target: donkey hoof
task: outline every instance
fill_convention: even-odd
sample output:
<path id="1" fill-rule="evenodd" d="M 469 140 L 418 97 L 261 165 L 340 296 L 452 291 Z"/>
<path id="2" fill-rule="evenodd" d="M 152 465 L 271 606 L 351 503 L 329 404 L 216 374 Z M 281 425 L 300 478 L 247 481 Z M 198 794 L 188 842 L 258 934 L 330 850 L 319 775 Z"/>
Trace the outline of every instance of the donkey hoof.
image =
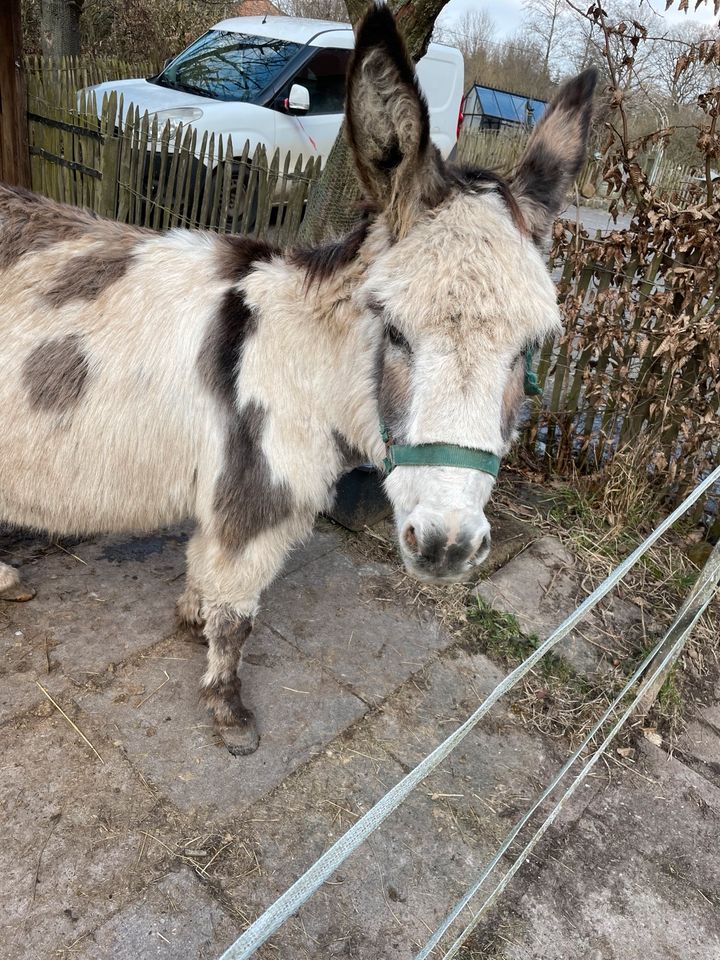
<path id="1" fill-rule="evenodd" d="M 260 738 L 253 715 L 249 715 L 247 719 L 242 721 L 231 727 L 223 727 L 218 729 L 219 735 L 230 754 L 237 757 L 251 755 L 259 748 Z"/>
<path id="2" fill-rule="evenodd" d="M 240 697 L 241 684 L 239 678 L 234 678 L 231 682 L 211 684 L 202 690 L 201 696 L 214 720 L 215 731 L 233 756 L 245 756 L 255 752 L 259 745 L 260 739 L 253 713 L 244 706 Z"/>
<path id="3" fill-rule="evenodd" d="M 26 602 L 34 598 L 36 594 L 36 590 L 19 582 L 0 590 L 0 600 L 12 602 Z"/>

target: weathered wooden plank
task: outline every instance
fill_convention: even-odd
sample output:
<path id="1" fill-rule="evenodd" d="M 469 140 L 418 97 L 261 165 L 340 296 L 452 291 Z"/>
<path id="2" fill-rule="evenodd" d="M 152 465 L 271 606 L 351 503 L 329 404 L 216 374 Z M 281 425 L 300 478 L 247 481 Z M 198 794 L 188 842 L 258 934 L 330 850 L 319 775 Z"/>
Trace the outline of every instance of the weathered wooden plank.
<path id="1" fill-rule="evenodd" d="M 121 138 L 115 132 L 118 104 L 117 94 L 113 91 L 104 101 L 102 114 L 101 129 L 104 139 L 101 147 L 100 160 L 102 179 L 102 183 L 96 206 L 97 211 L 103 216 L 115 217 L 117 213 L 118 183 L 120 172 Z"/>
<path id="2" fill-rule="evenodd" d="M 5 0 L 0 6 L 0 180 L 24 187 L 31 187 L 31 167 L 29 150 L 28 127 L 26 119 L 26 80 L 22 49 L 21 0 Z"/>

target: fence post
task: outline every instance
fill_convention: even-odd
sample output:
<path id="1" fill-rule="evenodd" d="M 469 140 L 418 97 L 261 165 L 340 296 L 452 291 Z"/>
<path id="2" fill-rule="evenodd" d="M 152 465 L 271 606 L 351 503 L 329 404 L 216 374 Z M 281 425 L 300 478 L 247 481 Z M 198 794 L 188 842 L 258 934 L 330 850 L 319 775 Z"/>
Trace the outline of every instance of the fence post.
<path id="1" fill-rule="evenodd" d="M 31 184 L 26 91 L 24 65 L 22 54 L 21 0 L 5 0 L 0 6 L 0 179 L 13 184 L 29 188 Z"/>

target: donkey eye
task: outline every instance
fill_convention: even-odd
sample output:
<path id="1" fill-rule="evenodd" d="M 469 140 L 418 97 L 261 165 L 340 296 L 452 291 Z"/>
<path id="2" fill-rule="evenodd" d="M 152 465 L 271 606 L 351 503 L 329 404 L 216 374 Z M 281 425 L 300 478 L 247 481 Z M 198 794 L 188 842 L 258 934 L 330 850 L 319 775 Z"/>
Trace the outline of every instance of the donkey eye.
<path id="1" fill-rule="evenodd" d="M 385 332 L 387 337 L 391 344 L 411 354 L 412 350 L 407 340 L 399 330 L 394 326 L 388 323 L 385 327 Z"/>

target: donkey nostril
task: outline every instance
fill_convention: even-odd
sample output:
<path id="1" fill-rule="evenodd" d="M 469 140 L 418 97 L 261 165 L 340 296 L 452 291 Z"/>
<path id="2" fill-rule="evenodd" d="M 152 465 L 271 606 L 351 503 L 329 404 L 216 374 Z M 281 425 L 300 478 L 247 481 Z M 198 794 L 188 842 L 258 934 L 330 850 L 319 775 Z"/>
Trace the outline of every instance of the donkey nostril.
<path id="1" fill-rule="evenodd" d="M 418 542 L 414 527 L 409 524 L 404 533 L 404 540 L 408 548 L 414 552 L 417 552 L 418 546 Z"/>

